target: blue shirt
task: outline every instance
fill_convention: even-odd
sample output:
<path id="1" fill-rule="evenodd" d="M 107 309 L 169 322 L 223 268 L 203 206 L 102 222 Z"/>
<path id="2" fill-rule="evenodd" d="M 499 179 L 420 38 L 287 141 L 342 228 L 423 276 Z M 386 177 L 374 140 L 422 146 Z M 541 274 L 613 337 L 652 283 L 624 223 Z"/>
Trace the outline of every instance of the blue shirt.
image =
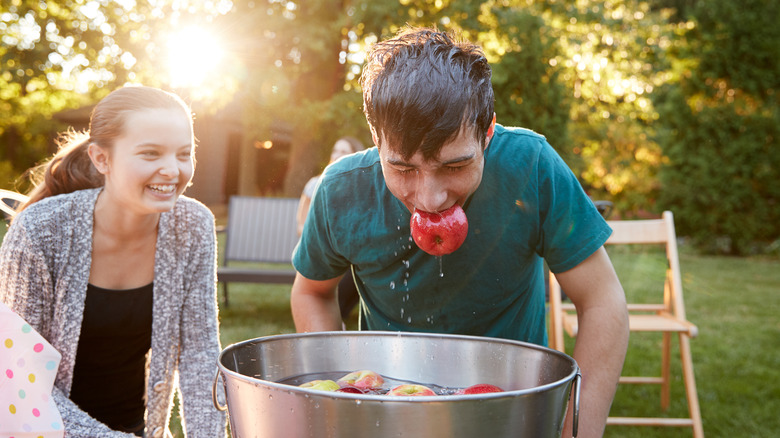
<path id="1" fill-rule="evenodd" d="M 361 299 L 361 329 L 465 334 L 506 338 L 546 345 L 544 260 L 553 272 L 562 272 L 575 267 L 603 245 L 612 232 L 568 167 L 542 136 L 527 130 L 496 125 L 495 133 L 485 153 L 485 166 L 481 184 L 464 207 L 470 225 L 464 245 L 451 254 L 436 258 L 420 250 L 410 237 L 410 211 L 386 188 L 376 147 L 344 158 L 326 168 L 314 197 L 301 240 L 293 255 L 293 265 L 305 277 L 314 280 L 325 280 L 339 276 L 353 264 Z"/>

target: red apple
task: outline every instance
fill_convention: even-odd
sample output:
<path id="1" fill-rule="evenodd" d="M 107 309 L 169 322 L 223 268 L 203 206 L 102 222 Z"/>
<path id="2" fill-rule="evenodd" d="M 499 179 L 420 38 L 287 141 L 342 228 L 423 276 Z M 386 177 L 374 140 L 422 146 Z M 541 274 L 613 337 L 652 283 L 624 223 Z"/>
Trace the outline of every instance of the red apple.
<path id="1" fill-rule="evenodd" d="M 312 381 L 304 383 L 298 386 L 302 388 L 312 389 L 332 392 L 340 389 L 340 385 L 332 380 L 314 380 Z"/>
<path id="2" fill-rule="evenodd" d="M 365 394 L 366 390 L 361 389 L 354 386 L 349 385 L 347 386 L 343 386 L 338 389 L 337 392 L 349 393 L 358 394 Z"/>
<path id="3" fill-rule="evenodd" d="M 337 380 L 339 385 L 343 387 L 348 386 L 353 386 L 360 389 L 373 389 L 381 387 L 384 383 L 384 379 L 378 374 L 372 371 L 366 370 L 361 370 L 350 373 Z"/>
<path id="4" fill-rule="evenodd" d="M 476 384 L 466 388 L 460 390 L 455 393 L 457 394 L 478 394 L 500 392 L 504 392 L 502 389 L 494 385 L 488 384 Z"/>
<path id="5" fill-rule="evenodd" d="M 427 253 L 436 256 L 452 253 L 460 247 L 465 240 L 468 232 L 468 223 L 464 210 L 456 203 L 448 209 L 441 212 L 427 212 L 415 209 L 410 220 L 411 234 L 418 247 Z"/>
<path id="6" fill-rule="evenodd" d="M 424 385 L 414 384 L 402 384 L 391 389 L 387 394 L 393 396 L 434 396 L 437 394 L 432 390 Z"/>

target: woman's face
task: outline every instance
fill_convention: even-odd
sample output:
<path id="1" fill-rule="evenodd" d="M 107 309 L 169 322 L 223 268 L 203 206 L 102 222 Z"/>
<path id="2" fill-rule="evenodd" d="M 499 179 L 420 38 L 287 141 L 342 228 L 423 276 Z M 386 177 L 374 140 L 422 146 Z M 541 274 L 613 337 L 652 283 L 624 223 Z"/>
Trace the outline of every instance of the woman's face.
<path id="1" fill-rule="evenodd" d="M 330 158 L 331 163 L 337 160 L 342 157 L 353 153 L 352 147 L 348 141 L 344 140 L 338 140 L 334 145 Z"/>
<path id="2" fill-rule="evenodd" d="M 177 199 L 185 190 L 193 177 L 194 167 L 194 154 L 193 135 L 189 115 L 179 109 L 149 109 L 130 113 L 126 116 L 123 133 L 116 139 L 112 148 L 105 152 L 104 163 L 95 162 L 99 171 L 105 175 L 105 191 L 114 199 L 120 201 L 126 208 L 139 214 L 158 213 L 171 210 Z"/>

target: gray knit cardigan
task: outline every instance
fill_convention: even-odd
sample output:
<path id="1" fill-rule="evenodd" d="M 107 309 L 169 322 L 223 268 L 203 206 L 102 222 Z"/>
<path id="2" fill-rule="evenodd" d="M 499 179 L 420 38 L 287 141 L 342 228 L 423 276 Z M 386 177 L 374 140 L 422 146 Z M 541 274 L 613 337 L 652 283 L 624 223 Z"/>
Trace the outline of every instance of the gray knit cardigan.
<path id="1" fill-rule="evenodd" d="M 183 423 L 186 435 L 192 437 L 225 437 L 225 414 L 212 406 L 211 386 L 216 370 L 219 351 L 216 287 L 216 239 L 213 215 L 206 207 L 193 199 L 181 196 L 172 211 L 160 215 L 154 269 L 152 345 L 147 373 L 145 437 L 171 436 L 168 427 L 176 383 L 181 394 Z M 67 437 L 129 437 L 133 435 L 112 430 L 88 415 L 69 399 L 90 271 L 94 207 L 100 189 L 90 189 L 44 199 L 30 206 L 17 216 L 8 231 L 0 248 L 0 299 L 24 319 L 53 345 L 62 355 L 53 390 L 53 397 L 62 416 Z"/>

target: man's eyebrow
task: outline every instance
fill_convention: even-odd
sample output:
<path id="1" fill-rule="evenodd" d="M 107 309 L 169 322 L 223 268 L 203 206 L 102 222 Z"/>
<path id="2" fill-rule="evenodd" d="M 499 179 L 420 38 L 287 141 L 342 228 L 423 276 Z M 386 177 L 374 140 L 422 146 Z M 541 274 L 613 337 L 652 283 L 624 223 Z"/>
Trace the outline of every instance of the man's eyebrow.
<path id="1" fill-rule="evenodd" d="M 399 158 L 387 158 L 386 160 L 388 164 L 405 167 L 413 167 L 415 166 Z"/>
<path id="2" fill-rule="evenodd" d="M 475 157 L 475 153 L 471 153 L 471 154 L 453 158 L 449 160 L 442 162 L 443 165 L 454 164 L 471 160 Z"/>
<path id="3" fill-rule="evenodd" d="M 475 153 L 471 153 L 469 154 L 447 160 L 440 164 L 445 165 L 455 164 L 471 160 L 475 157 Z M 400 158 L 387 158 L 386 160 L 388 164 L 404 167 L 415 167 L 415 165 L 407 162 Z"/>

